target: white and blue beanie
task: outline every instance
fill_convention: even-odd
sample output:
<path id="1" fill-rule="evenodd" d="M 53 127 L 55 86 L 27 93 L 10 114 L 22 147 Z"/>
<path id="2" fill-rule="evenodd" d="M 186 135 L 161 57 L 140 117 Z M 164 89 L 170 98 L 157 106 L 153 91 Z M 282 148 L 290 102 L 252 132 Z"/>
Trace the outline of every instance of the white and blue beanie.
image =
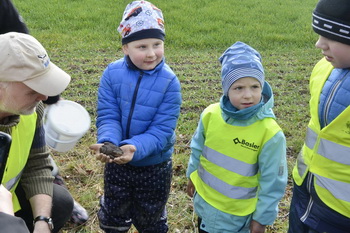
<path id="1" fill-rule="evenodd" d="M 122 35 L 122 43 L 123 45 L 133 41 L 138 40 L 150 38 L 154 38 L 164 40 L 165 35 L 164 22 L 163 15 L 161 10 L 151 3 L 147 1 L 134 1 L 126 6 L 122 19 L 118 28 L 118 32 Z"/>
<path id="2" fill-rule="evenodd" d="M 265 76 L 260 54 L 254 49 L 248 45 L 242 42 L 238 41 L 228 48 L 222 55 L 219 60 L 222 65 L 221 73 L 222 81 L 222 86 L 225 97 L 228 95 L 228 91 L 232 84 L 236 81 L 241 78 L 248 77 L 256 78 L 260 83 L 262 88 L 263 88 Z"/>

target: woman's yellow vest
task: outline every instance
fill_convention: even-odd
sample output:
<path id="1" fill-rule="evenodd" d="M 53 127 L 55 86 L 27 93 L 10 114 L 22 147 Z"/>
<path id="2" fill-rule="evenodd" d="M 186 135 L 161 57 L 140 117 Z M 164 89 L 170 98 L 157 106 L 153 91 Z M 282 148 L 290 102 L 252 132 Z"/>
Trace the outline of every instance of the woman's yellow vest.
<path id="1" fill-rule="evenodd" d="M 343 215 L 350 218 L 350 107 L 348 107 L 336 118 L 327 126 L 321 129 L 318 114 L 318 109 L 321 91 L 328 77 L 333 69 L 332 65 L 323 58 L 315 67 L 311 75 L 310 82 L 311 99 L 310 100 L 310 110 L 311 118 L 307 130 L 305 142 L 301 151 L 298 157 L 296 165 L 293 170 L 293 177 L 297 185 L 301 185 L 309 170 L 314 176 L 314 183 L 317 194 L 326 205 Z"/>
<path id="2" fill-rule="evenodd" d="M 11 128 L 11 132 L 12 142 L 10 149 L 8 158 L 5 169 L 4 175 L 1 183 L 9 190 L 11 191 L 13 199 L 13 206 L 15 212 L 21 209 L 16 195 L 15 190 L 17 186 L 24 168 L 27 162 L 32 144 L 34 136 L 36 125 L 37 114 L 34 113 L 30 115 L 21 115 L 19 123 L 15 126 Z"/>
<path id="3" fill-rule="evenodd" d="M 200 160 L 198 169 L 189 176 L 195 186 L 196 190 L 204 200 L 214 207 L 224 212 L 240 216 L 245 216 L 250 214 L 255 211 L 257 200 L 257 194 L 259 174 L 258 167 L 258 158 L 261 150 L 266 142 L 272 138 L 277 132 L 281 130 L 273 118 L 266 118 L 251 125 L 247 126 L 235 126 L 228 124 L 222 119 L 220 104 L 213 104 L 204 110 L 202 117 L 205 135 L 205 143 Z"/>

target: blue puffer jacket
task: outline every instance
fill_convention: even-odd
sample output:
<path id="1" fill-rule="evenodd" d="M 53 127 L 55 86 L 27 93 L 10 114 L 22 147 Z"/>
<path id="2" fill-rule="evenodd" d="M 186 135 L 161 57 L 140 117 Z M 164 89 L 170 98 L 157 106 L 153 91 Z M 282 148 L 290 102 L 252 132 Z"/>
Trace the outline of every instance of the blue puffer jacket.
<path id="1" fill-rule="evenodd" d="M 325 83 L 320 96 L 319 109 L 319 115 L 320 123 L 322 128 L 330 123 L 346 108 L 350 105 L 350 69 L 334 69 L 330 75 Z"/>
<path id="2" fill-rule="evenodd" d="M 180 111 L 181 101 L 181 90 L 179 81 L 176 76 L 164 60 L 154 69 L 146 71 L 137 69 L 130 61 L 127 56 L 108 65 L 101 78 L 98 93 L 97 114 L 98 114 L 96 123 L 98 143 L 109 142 L 121 146 L 127 144 L 131 144 L 135 146 L 137 150 L 130 164 L 136 166 L 146 166 L 160 163 L 171 158 L 176 137 L 174 133 Z"/>
<path id="3" fill-rule="evenodd" d="M 259 171 L 259 183 L 258 200 L 255 211 L 250 216 L 239 216 L 233 215 L 220 211 L 209 204 L 197 193 L 194 198 L 194 205 L 196 213 L 202 218 L 201 229 L 211 233 L 221 233 L 225 232 L 236 233 L 249 233 L 250 220 L 253 219 L 264 225 L 271 225 L 276 218 L 278 211 L 278 202 L 283 197 L 287 181 L 288 175 L 286 157 L 286 140 L 283 132 L 279 131 L 267 142 L 261 150 L 258 163 Z M 265 118 L 275 118 L 272 108 L 274 104 L 273 92 L 269 84 L 265 81 L 263 91 L 264 101 L 262 101 L 258 108 L 251 107 L 241 110 L 235 110 L 231 105 L 228 97 L 222 96 L 220 100 L 220 104 L 222 111 L 222 116 L 226 123 L 237 126 L 241 126 L 242 130 L 247 126 L 252 124 Z M 198 169 L 205 141 L 204 127 L 201 116 L 197 128 L 192 138 L 191 145 L 192 150 L 189 161 L 186 175 L 189 179 L 191 173 Z M 243 118 L 251 111 L 255 113 L 248 119 Z"/>

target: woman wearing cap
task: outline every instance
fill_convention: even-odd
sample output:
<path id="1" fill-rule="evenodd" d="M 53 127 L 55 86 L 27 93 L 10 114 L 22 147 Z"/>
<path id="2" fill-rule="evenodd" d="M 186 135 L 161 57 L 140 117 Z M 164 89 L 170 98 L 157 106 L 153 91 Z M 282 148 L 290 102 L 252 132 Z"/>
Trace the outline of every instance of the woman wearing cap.
<path id="1" fill-rule="evenodd" d="M 22 18 L 13 4 L 10 0 L 0 0 L 0 34 L 11 32 L 18 32 L 25 33 L 29 34 L 29 31 L 27 27 Z M 70 220 L 74 223 L 79 225 L 85 223 L 89 217 L 87 212 L 78 202 L 74 200 L 74 207 L 72 215 Z M 54 183 L 62 186 L 68 189 L 64 181 L 64 180 L 60 174 L 59 169 L 57 165 L 51 155 L 50 156 L 51 161 L 53 168 L 52 173 L 55 178 Z M 50 96 L 45 100 L 43 102 L 44 104 L 49 105 L 57 103 L 60 99 L 60 94 L 55 96 Z"/>
<path id="2" fill-rule="evenodd" d="M 11 136 L 12 140 L 1 183 L 11 192 L 14 215 L 22 218 L 26 223 L 29 230 L 39 232 L 58 232 L 71 215 L 73 207 L 73 199 L 66 189 L 58 185 L 53 184 L 52 168 L 48 149 L 45 142 L 43 125 L 44 101 L 50 96 L 56 96 L 66 89 L 70 81 L 70 76 L 51 62 L 46 50 L 35 38 L 27 34 L 14 32 L 0 35 L 0 130 Z M 2 215 L 2 219 L 8 215 Z"/>

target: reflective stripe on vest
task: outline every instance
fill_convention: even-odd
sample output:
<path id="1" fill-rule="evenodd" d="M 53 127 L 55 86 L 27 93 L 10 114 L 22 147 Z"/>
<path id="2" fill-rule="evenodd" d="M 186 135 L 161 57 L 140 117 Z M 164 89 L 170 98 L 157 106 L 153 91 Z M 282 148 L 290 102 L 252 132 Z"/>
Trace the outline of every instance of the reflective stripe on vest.
<path id="1" fill-rule="evenodd" d="M 7 182 L 6 182 L 5 186 L 7 190 L 10 190 L 14 188 L 17 183 L 20 179 L 21 176 L 23 172 L 23 169 L 17 176 L 11 179 Z"/>
<path id="2" fill-rule="evenodd" d="M 350 184 L 348 183 L 341 182 L 323 177 L 315 174 L 316 178 L 317 177 L 316 181 L 317 185 L 318 185 L 323 188 L 328 189 L 328 187 L 332 187 L 331 193 L 337 198 L 345 201 L 350 202 L 350 197 L 349 192 L 341 192 L 339 191 L 343 189 L 346 190 L 350 190 Z"/>
<path id="3" fill-rule="evenodd" d="M 205 170 L 201 165 L 199 165 L 198 170 L 198 174 L 201 179 L 212 188 L 216 190 L 217 190 L 224 195 L 233 199 L 245 199 L 254 198 L 256 194 L 257 188 L 257 187 L 248 188 L 230 185 L 224 182 Z"/>
<path id="4" fill-rule="evenodd" d="M 310 109 L 311 117 L 308 128 L 304 145 L 301 152 L 298 157 L 296 165 L 293 170 L 293 177 L 297 185 L 301 185 L 308 171 L 314 174 L 314 183 L 317 194 L 326 205 L 345 216 L 350 217 L 350 197 L 349 193 L 350 187 L 350 129 L 348 128 L 350 121 L 350 107 L 348 107 L 336 118 L 328 125 L 321 130 L 319 122 L 318 109 L 319 97 L 323 86 L 333 68 L 330 63 L 322 59 L 315 67 L 310 79 L 310 88 L 311 92 Z"/>
<path id="5" fill-rule="evenodd" d="M 190 175 L 190 177 L 197 191 L 205 201 L 223 212 L 240 216 L 245 216 L 255 211 L 257 199 L 256 194 L 258 187 L 258 157 L 262 147 L 269 140 L 281 129 L 273 119 L 267 118 L 245 127 L 231 125 L 226 123 L 221 116 L 221 109 L 219 104 L 212 104 L 202 113 L 202 121 L 205 133 L 205 144 L 200 157 L 200 162 L 197 170 Z"/>
<path id="6" fill-rule="evenodd" d="M 341 145 L 325 139 L 320 138 L 318 143 L 317 154 L 331 161 L 342 164 L 346 165 L 350 165 L 350 156 L 341 156 L 344 155 L 350 155 L 350 147 Z M 327 178 L 317 174 L 315 174 L 316 180 L 316 184 L 323 188 L 329 190 L 333 195 L 335 197 L 344 201 L 350 202 L 350 196 L 348 192 L 341 193 L 340 190 L 350 190 L 350 182 L 343 182 Z M 313 129 L 308 128 L 307 135 L 305 142 L 305 146 L 312 150 L 317 140 L 317 134 L 311 130 Z M 300 176 L 304 175 L 308 167 L 304 161 L 303 156 L 298 156 L 298 172 Z M 326 164 L 330 166 L 330 163 Z"/>
<path id="7" fill-rule="evenodd" d="M 253 176 L 257 174 L 258 167 L 258 163 L 250 164 L 246 163 L 237 159 L 229 157 L 214 150 L 206 146 L 204 146 L 202 153 L 203 156 L 209 161 L 225 169 L 230 171 L 235 172 L 243 176 Z"/>
<path id="8" fill-rule="evenodd" d="M 20 205 L 16 196 L 15 191 L 28 159 L 29 155 L 35 132 L 37 115 L 38 114 L 34 113 L 30 115 L 24 115 L 20 116 L 20 120 L 18 124 L 11 128 L 11 133 L 12 141 L 7 162 L 6 165 L 4 175 L 1 183 L 9 190 L 11 191 L 12 195 L 13 203 L 13 207 L 15 212 L 20 209 Z"/>

